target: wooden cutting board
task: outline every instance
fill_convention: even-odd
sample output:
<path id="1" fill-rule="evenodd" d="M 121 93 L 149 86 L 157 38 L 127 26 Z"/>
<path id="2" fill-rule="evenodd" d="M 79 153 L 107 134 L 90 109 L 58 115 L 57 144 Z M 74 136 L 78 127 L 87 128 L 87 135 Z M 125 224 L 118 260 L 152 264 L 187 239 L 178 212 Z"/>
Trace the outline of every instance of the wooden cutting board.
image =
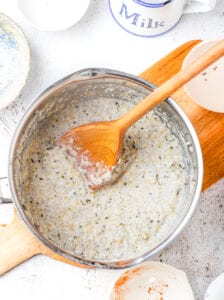
<path id="1" fill-rule="evenodd" d="M 193 102 L 185 92 L 183 87 L 171 96 L 182 108 L 188 116 L 192 123 L 198 135 L 202 150 L 204 163 L 204 172 L 203 191 L 220 179 L 224 177 L 224 114 L 211 112 L 199 106 Z M 158 62 L 140 74 L 140 77 L 158 86 L 167 80 L 181 69 L 184 58 L 193 47 L 201 41 L 196 40 L 185 43 L 181 46 L 163 58 Z"/>
<path id="2" fill-rule="evenodd" d="M 198 134 L 202 149 L 204 161 L 204 178 L 203 191 L 224 176 L 224 114 L 213 113 L 204 109 L 193 103 L 183 90 L 185 89 L 181 89 L 171 96 L 181 106 L 188 116 L 193 124 Z M 43 254 L 55 259 L 80 267 L 88 267 L 76 263 L 59 255 L 48 248 L 34 236 L 15 212 L 14 218 L 11 224 L 7 225 L 0 233 L 0 275 L 33 256 L 39 254 Z M 158 86 L 164 82 L 173 75 L 180 70 L 184 59 L 189 51 L 200 41 L 191 41 L 181 46 L 172 52 L 155 64 L 140 74 L 142 78 L 149 81 Z"/>

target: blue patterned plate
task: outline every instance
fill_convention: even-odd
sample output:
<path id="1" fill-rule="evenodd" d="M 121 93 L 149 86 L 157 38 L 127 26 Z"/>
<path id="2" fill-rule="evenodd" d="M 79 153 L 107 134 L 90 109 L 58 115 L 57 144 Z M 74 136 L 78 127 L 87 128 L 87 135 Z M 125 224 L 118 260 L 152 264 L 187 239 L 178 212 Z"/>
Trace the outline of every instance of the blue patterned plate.
<path id="1" fill-rule="evenodd" d="M 27 39 L 22 31 L 11 19 L 4 15 L 0 13 L 0 109 L 6 106 L 13 101 L 18 97 L 22 89 L 25 84 L 29 71 L 30 67 L 30 51 Z"/>

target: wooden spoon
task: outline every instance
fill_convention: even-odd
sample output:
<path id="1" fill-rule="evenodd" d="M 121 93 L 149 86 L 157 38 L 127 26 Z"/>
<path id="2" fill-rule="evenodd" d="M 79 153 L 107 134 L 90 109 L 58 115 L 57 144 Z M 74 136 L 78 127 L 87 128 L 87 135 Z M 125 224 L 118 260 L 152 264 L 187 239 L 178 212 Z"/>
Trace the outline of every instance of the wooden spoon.
<path id="1" fill-rule="evenodd" d="M 224 54 L 224 40 L 219 42 L 219 43 L 193 62 L 189 67 L 179 72 L 142 100 L 127 113 L 118 119 L 117 120 L 107 121 L 88 123 L 72 129 L 60 137 L 59 142 L 60 145 L 65 145 L 71 155 L 75 156 L 77 165 L 85 176 L 90 187 L 94 189 L 98 188 L 107 181 L 108 170 L 110 171 L 117 164 L 125 133 L 129 127 L 141 118 L 158 104 L 164 100 L 214 62 Z"/>

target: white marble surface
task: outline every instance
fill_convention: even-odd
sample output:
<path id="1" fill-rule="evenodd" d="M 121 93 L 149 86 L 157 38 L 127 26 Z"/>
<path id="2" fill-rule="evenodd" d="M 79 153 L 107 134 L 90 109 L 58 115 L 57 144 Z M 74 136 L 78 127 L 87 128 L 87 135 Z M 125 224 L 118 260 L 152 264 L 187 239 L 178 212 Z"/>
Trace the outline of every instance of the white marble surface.
<path id="1" fill-rule="evenodd" d="M 124 31 L 115 23 L 110 14 L 107 0 L 92 0 L 89 9 L 80 22 L 70 29 L 60 32 L 45 32 L 34 29 L 26 22 L 17 10 L 15 0 L 0 0 L 0 11 L 14 19 L 23 29 L 30 43 L 32 60 L 30 74 L 27 83 L 18 100 L 8 107 L 0 112 L 0 177 L 7 176 L 7 158 L 9 146 L 13 132 L 24 111 L 40 93 L 52 83 L 66 75 L 82 68 L 91 67 L 103 67 L 117 69 L 131 73 L 138 74 L 174 48 L 188 40 L 195 39 L 214 39 L 223 38 L 224 32 L 224 1 L 218 0 L 216 10 L 204 14 L 184 15 L 177 27 L 165 35 L 151 39 L 136 37 Z M 224 271 L 224 259 L 223 255 L 224 243 L 224 180 L 222 180 L 202 195 L 196 212 L 187 228 L 173 244 L 159 256 L 155 258 L 185 270 L 192 285 L 197 300 L 202 300 L 206 288 L 213 278 Z M 115 280 L 121 271 L 97 270 L 83 270 L 53 260 L 43 256 L 38 256 L 31 259 L 0 278 L 0 297 L 9 300 L 16 298 L 25 300 L 32 299 L 55 299 L 106 300 Z M 0 206 L 0 223 L 8 223 L 12 215 L 12 205 L 5 204 Z"/>

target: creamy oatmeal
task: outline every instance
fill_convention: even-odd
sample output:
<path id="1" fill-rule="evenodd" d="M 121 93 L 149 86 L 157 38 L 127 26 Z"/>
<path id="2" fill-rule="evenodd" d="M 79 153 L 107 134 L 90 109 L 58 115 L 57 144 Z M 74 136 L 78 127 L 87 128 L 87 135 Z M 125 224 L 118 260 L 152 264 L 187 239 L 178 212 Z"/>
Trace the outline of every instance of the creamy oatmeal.
<path id="1" fill-rule="evenodd" d="M 72 253 L 86 258 L 107 261 L 126 259 L 142 254 L 155 246 L 166 236 L 177 219 L 177 211 L 184 198 L 186 181 L 186 172 L 183 152 L 178 140 L 154 112 L 148 114 L 128 130 L 122 151 L 122 159 L 124 170 L 114 183 L 105 186 L 97 192 L 91 191 L 70 157 L 65 153 L 64 149 L 56 146 L 56 142 L 60 135 L 70 128 L 87 122 L 113 119 L 126 112 L 133 104 L 126 101 L 99 98 L 99 99 L 80 102 L 66 109 L 49 116 L 47 122 L 35 134 L 24 155 L 23 186 L 27 201 L 23 200 L 27 215 L 43 235 L 57 245 Z"/>

